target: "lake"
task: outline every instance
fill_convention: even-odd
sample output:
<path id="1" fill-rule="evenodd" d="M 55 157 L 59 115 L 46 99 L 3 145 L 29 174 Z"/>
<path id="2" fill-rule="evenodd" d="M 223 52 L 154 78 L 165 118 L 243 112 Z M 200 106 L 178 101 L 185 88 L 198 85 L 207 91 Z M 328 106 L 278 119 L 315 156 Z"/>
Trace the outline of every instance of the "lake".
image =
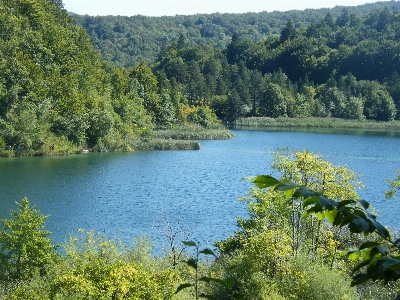
<path id="1" fill-rule="evenodd" d="M 400 169 L 400 132 L 390 132 L 340 130 L 272 130 L 264 131 L 234 130 L 235 137 L 231 140 L 215 141 L 201 141 L 201 150 L 187 151 L 138 151 L 127 153 L 98 153 L 66 156 L 0 159 L 0 218 L 8 218 L 11 209 L 16 210 L 15 202 L 27 197 L 43 214 L 50 215 L 45 224 L 52 233 L 53 242 L 62 242 L 71 234 L 76 235 L 79 229 L 93 230 L 104 233 L 110 237 L 120 236 L 126 243 L 131 243 L 136 235 L 149 235 L 158 249 L 167 245 L 165 223 L 175 228 L 180 227 L 186 238 L 199 241 L 208 246 L 217 240 L 225 238 L 236 230 L 236 217 L 247 217 L 246 205 L 236 199 L 247 194 L 251 184 L 241 178 L 249 176 L 264 174 L 279 175 L 270 168 L 272 156 L 277 149 L 287 147 L 298 150 L 307 149 L 338 165 L 345 165 L 364 176 L 360 179 L 367 187 L 359 192 L 361 196 L 381 211 L 378 221 L 393 228 L 400 228 L 398 217 L 398 200 L 384 200 L 384 191 L 388 189 L 387 178 L 395 178 L 395 169 Z"/>

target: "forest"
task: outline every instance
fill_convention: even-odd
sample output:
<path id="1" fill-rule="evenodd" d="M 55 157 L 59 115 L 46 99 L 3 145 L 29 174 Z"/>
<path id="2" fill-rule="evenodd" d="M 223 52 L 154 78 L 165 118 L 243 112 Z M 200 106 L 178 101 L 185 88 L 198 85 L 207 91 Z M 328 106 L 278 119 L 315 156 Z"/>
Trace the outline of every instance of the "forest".
<path id="1" fill-rule="evenodd" d="M 24 149 L 23 155 L 46 155 L 54 144 L 57 154 L 75 153 L 87 148 L 97 151 L 122 151 L 150 147 L 164 149 L 166 144 L 158 145 L 153 141 L 160 136 L 169 139 L 172 133 L 159 131 L 192 127 L 188 131 L 215 130 L 211 138 L 229 138 L 229 133 L 224 132 L 221 123 L 232 126 L 240 117 L 287 117 L 291 118 L 326 117 L 360 120 L 390 121 L 399 119 L 400 76 L 397 72 L 400 63 L 399 40 L 400 13 L 396 9 L 399 1 L 384 2 L 352 8 L 335 8 L 318 18 L 322 11 L 308 10 L 304 12 L 310 22 L 300 26 L 288 17 L 295 13 L 298 19 L 302 12 L 288 12 L 283 26 L 274 27 L 278 34 L 264 34 L 262 38 L 253 39 L 235 30 L 225 46 L 219 47 L 201 42 L 194 44 L 192 36 L 182 30 L 176 40 L 164 44 L 151 62 L 142 61 L 131 67 L 119 66 L 96 50 L 96 42 L 86 29 L 75 24 L 74 17 L 64 10 L 60 0 L 20 1 L 2 0 L 1 5 L 0 28 L 2 36 L 0 47 L 0 145 L 2 157 L 22 154 L 18 149 Z M 246 14 L 238 16 L 240 28 L 250 16 Z M 179 148 L 195 148 L 199 146 L 182 143 Z M 165 19 L 142 18 L 154 22 L 150 27 Z M 276 13 L 266 14 L 269 20 L 277 20 Z M 227 16 L 226 27 L 235 20 Z M 114 23 L 104 21 L 104 28 Z M 149 139 L 156 145 L 149 146 Z"/>
<path id="2" fill-rule="evenodd" d="M 120 54 L 137 43 L 134 36 L 121 49 L 116 46 L 122 40 L 106 42 L 107 51 L 100 50 L 101 40 L 109 32 L 140 32 L 142 24 L 131 30 L 124 29 L 123 17 L 92 18 L 71 15 L 63 7 L 62 0 L 0 0 L 0 147 L 2 156 L 49 154 L 49 148 L 57 154 L 73 153 L 88 148 L 94 151 L 128 151 L 160 136 L 169 137 L 182 130 L 224 131 L 223 125 L 233 125 L 241 117 L 291 118 L 328 117 L 359 120 L 390 121 L 400 119 L 400 56 L 399 51 L 400 14 L 397 1 L 383 2 L 353 8 L 248 14 L 237 16 L 223 15 L 159 18 L 133 17 L 154 30 L 182 24 L 181 29 L 162 39 L 158 47 Z M 238 230 L 225 240 L 215 242 L 215 250 L 203 249 L 194 241 L 178 241 L 170 234 L 170 246 L 163 257 L 155 257 L 151 252 L 151 241 L 139 237 L 133 245 L 127 245 L 93 232 L 82 231 L 62 245 L 53 245 L 45 226 L 46 217 L 24 198 L 11 213 L 11 218 L 0 221 L 0 298 L 13 299 L 234 299 L 398 299 L 398 281 L 400 277 L 399 244 L 395 234 L 379 223 L 368 202 L 359 198 L 356 188 L 362 185 L 356 175 L 345 166 L 336 166 L 307 151 L 275 153 L 272 167 L 281 174 L 280 179 L 262 175 L 249 178 L 255 187 L 241 200 L 248 205 L 249 219 L 238 219 Z M 400 180 L 392 179 L 388 196 L 394 196 Z M 143 39 L 152 37 L 142 34 L 140 43 L 144 48 L 148 43 Z M 104 36 L 97 22 L 104 24 Z M 206 41 L 194 38 L 199 33 Z M 242 25 L 251 20 L 252 26 Z"/>

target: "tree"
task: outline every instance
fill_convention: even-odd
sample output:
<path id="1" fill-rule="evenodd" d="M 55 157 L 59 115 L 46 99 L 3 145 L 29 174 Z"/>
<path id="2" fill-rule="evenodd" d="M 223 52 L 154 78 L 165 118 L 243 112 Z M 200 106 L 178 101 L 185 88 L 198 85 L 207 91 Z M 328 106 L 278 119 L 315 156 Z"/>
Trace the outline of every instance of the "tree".
<path id="1" fill-rule="evenodd" d="M 0 270 L 0 276 L 4 279 L 26 279 L 30 277 L 37 268 L 41 272 L 45 272 L 45 268 L 46 264 L 50 263 L 54 257 L 53 251 L 57 246 L 52 244 L 51 239 L 48 238 L 50 232 L 46 230 L 44 225 L 45 221 L 48 216 L 43 215 L 33 207 L 30 207 L 29 200 L 25 197 L 21 203 L 17 203 L 19 210 L 10 212 L 14 219 L 8 220 L 4 219 L 0 221 L 2 225 L 0 233 L 0 257 L 1 261 Z"/>

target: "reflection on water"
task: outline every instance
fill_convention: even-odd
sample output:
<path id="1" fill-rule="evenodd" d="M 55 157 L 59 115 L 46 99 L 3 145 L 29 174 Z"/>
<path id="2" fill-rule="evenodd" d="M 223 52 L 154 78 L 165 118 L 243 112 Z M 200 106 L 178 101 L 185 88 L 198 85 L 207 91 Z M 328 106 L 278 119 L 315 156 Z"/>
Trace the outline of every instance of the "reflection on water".
<path id="1" fill-rule="evenodd" d="M 76 233 L 79 228 L 92 229 L 103 232 L 110 236 L 119 234 L 124 241 L 131 242 L 135 235 L 148 234 L 159 245 L 164 242 L 159 233 L 163 228 L 165 219 L 176 225 L 178 221 L 192 239 L 197 239 L 208 245 L 233 233 L 236 229 L 236 217 L 243 217 L 247 215 L 245 204 L 236 200 L 246 194 L 251 185 L 243 177 L 261 174 L 280 175 L 270 169 L 272 155 L 277 149 L 286 147 L 299 150 L 305 149 L 321 155 L 335 164 L 346 164 L 358 173 L 363 174 L 362 181 L 368 187 L 360 192 L 361 196 L 381 210 L 382 223 L 398 228 L 399 224 L 396 215 L 398 205 L 396 200 L 384 201 L 383 192 L 389 187 L 384 179 L 395 177 L 395 169 L 400 169 L 400 155 L 397 150 L 400 144 L 399 133 L 362 132 L 323 131 L 278 130 L 262 131 L 234 130 L 235 137 L 227 141 L 201 141 L 201 151 L 137 151 L 130 153 L 105 153 L 52 157 L 0 159 L 0 218 L 8 218 L 10 209 L 16 209 L 15 202 L 26 196 L 42 213 L 51 215 L 46 224 L 55 242 L 63 242 L 68 233 Z"/>

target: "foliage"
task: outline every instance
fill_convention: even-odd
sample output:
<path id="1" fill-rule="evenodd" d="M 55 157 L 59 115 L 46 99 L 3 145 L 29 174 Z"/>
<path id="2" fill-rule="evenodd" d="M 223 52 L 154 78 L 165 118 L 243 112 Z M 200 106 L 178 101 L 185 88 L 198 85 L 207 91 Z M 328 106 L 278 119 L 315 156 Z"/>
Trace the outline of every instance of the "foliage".
<path id="1" fill-rule="evenodd" d="M 19 209 L 11 212 L 13 219 L 5 219 L 1 220 L 2 227 L 0 231 L 0 247 L 1 263 L 0 267 L 1 273 L 0 280 L 25 280 L 31 277 L 37 269 L 42 275 L 46 269 L 46 265 L 50 263 L 54 257 L 53 251 L 56 247 L 48 237 L 51 233 L 45 229 L 44 224 L 47 217 L 43 215 L 33 207 L 31 207 L 27 198 L 24 198 L 21 203 L 17 203 Z"/>
<path id="2" fill-rule="evenodd" d="M 284 194 L 300 198 L 305 211 L 303 217 L 311 215 L 318 215 L 321 220 L 325 219 L 330 223 L 336 226 L 349 228 L 350 232 L 355 233 L 364 233 L 365 237 L 373 233 L 377 234 L 382 239 L 378 241 L 366 241 L 356 248 L 345 251 L 348 257 L 353 260 L 361 259 L 361 262 L 352 269 L 353 275 L 352 286 L 361 284 L 370 280 L 374 281 L 381 280 L 386 284 L 391 281 L 396 281 L 400 278 L 398 272 L 399 259 L 398 254 L 399 249 L 397 245 L 398 241 L 392 240 L 389 231 L 376 220 L 376 216 L 368 211 L 369 203 L 364 200 L 345 199 L 339 201 L 335 201 L 325 197 L 323 193 L 314 191 L 307 186 L 301 185 L 288 181 L 279 181 L 269 175 L 256 176 L 253 181 L 256 185 L 265 188 L 272 187 L 276 191 L 284 192 Z"/>
<path id="3" fill-rule="evenodd" d="M 216 256 L 212 250 L 206 248 L 200 251 L 198 246 L 195 242 L 191 241 L 182 241 L 183 244 L 188 247 L 194 247 L 196 252 L 194 258 L 189 258 L 186 262 L 187 265 L 192 268 L 195 272 L 194 282 L 181 284 L 177 289 L 175 293 L 176 294 L 182 290 L 188 288 L 193 287 L 195 292 L 195 299 L 198 300 L 199 298 L 216 299 L 212 296 L 204 293 L 200 293 L 200 282 L 211 283 L 216 283 L 220 285 L 225 288 L 228 293 L 228 299 L 242 299 L 241 295 L 236 293 L 232 293 L 232 289 L 236 281 L 232 278 L 228 278 L 223 280 L 212 277 L 202 276 L 204 277 L 199 277 L 199 258 L 200 254 Z"/>

